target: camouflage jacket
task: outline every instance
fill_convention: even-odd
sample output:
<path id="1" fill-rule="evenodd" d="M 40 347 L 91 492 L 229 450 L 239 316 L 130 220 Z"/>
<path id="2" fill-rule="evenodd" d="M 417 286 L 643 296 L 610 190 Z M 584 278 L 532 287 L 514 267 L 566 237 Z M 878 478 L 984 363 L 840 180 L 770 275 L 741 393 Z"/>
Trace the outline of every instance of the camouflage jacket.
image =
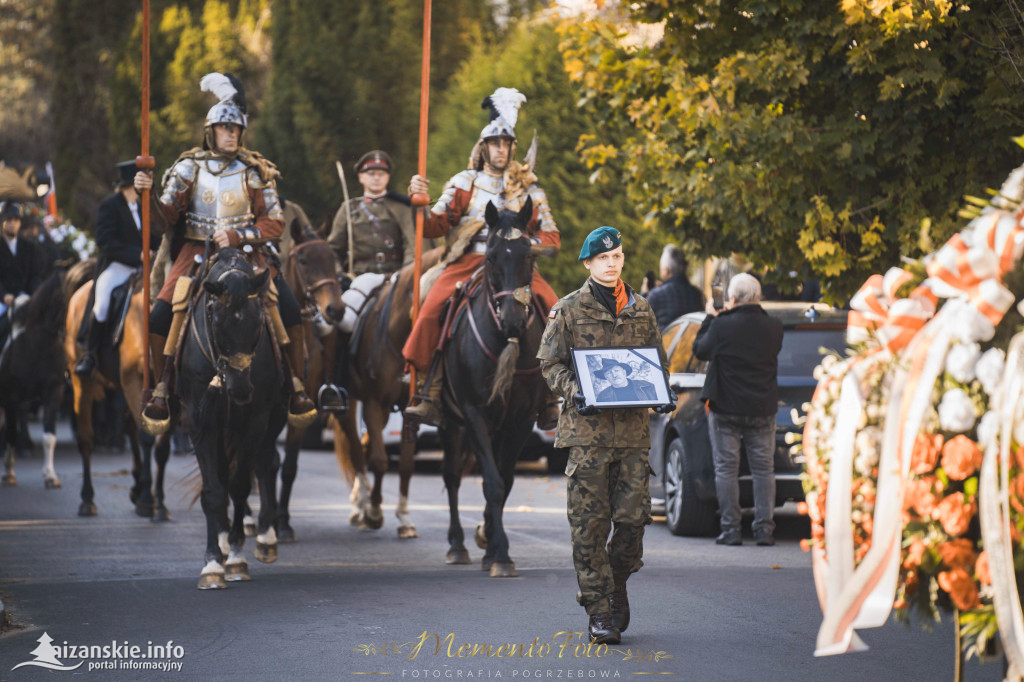
<path id="1" fill-rule="evenodd" d="M 657 346 L 663 368 L 668 367 L 656 318 L 648 302 L 628 287 L 629 303 L 617 317 L 613 315 L 596 299 L 587 281 L 581 288 L 560 299 L 551 310 L 538 355 L 543 376 L 554 394 L 565 400 L 558 425 L 555 446 L 649 447 L 649 413 L 647 408 L 616 408 L 604 409 L 594 416 L 581 416 L 576 409 L 572 398 L 578 387 L 570 350 L 578 348 Z"/>

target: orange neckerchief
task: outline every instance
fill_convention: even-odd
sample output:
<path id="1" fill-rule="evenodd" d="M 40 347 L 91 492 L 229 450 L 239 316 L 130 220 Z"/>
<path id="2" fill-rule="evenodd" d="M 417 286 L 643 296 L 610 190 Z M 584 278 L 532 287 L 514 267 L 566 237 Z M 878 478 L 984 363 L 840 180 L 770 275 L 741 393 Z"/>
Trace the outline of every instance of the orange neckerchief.
<path id="1" fill-rule="evenodd" d="M 623 281 L 619 278 L 614 287 L 614 294 L 616 305 L 616 315 L 618 316 L 626 306 L 628 302 L 628 295 Z"/>

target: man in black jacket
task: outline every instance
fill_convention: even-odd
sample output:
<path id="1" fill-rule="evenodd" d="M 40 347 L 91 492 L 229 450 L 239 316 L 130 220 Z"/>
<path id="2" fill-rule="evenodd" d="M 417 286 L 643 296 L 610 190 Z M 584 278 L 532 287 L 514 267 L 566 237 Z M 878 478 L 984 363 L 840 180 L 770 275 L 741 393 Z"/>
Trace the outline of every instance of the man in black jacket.
<path id="1" fill-rule="evenodd" d="M 710 362 L 701 397 L 708 401 L 710 434 L 714 461 L 716 488 L 721 516 L 721 532 L 716 541 L 720 545 L 741 545 L 739 491 L 740 440 L 743 440 L 752 477 L 755 506 L 754 535 L 758 545 L 773 545 L 775 491 L 774 462 L 776 415 L 778 398 L 777 375 L 777 355 L 781 349 L 783 330 L 781 322 L 769 316 L 759 304 L 761 295 L 760 283 L 750 274 L 737 274 L 730 281 L 724 310 L 719 314 L 710 299 L 706 307 L 707 316 L 698 332 L 694 345 L 696 357 Z"/>
<path id="2" fill-rule="evenodd" d="M 99 205 L 96 222 L 96 241 L 99 252 L 99 260 L 95 282 L 94 300 L 87 338 L 86 352 L 75 366 L 75 373 L 81 376 L 89 376 L 97 365 L 97 352 L 106 329 L 110 305 L 110 296 L 114 289 L 126 281 L 141 264 L 142 241 L 139 196 L 133 184 L 134 176 L 138 170 L 133 160 L 116 164 L 119 173 L 114 192 Z M 157 248 L 160 241 L 151 237 L 151 248 Z"/>
<path id="3" fill-rule="evenodd" d="M 704 306 L 704 297 L 700 290 L 687 280 L 687 265 L 684 252 L 674 244 L 667 244 L 663 250 L 660 261 L 660 274 L 663 284 L 652 289 L 646 297 L 654 312 L 661 332 L 677 318 L 687 313 L 700 311 Z"/>
<path id="4" fill-rule="evenodd" d="M 5 344 L 11 328 L 11 308 L 26 301 L 43 280 L 43 267 L 35 244 L 19 235 L 22 218 L 22 210 L 21 205 L 13 201 L 0 202 L 0 228 L 2 235 L 0 242 L 0 349 Z"/>

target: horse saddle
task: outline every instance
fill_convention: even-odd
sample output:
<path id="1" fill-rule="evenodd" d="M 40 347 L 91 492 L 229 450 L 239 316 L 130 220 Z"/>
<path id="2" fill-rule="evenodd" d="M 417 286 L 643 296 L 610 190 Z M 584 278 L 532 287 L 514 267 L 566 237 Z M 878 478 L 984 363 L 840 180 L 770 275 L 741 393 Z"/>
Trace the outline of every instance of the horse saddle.
<path id="1" fill-rule="evenodd" d="M 118 348 L 123 338 L 125 324 L 130 306 L 131 295 L 141 279 L 141 269 L 136 269 L 126 281 L 112 290 L 110 297 L 110 303 L 106 336 L 104 340 L 104 346 L 108 343 L 112 349 Z M 91 315 L 95 300 L 96 289 L 94 285 L 90 293 L 76 337 L 76 342 L 83 347 L 87 344 L 88 327 L 91 321 Z"/>

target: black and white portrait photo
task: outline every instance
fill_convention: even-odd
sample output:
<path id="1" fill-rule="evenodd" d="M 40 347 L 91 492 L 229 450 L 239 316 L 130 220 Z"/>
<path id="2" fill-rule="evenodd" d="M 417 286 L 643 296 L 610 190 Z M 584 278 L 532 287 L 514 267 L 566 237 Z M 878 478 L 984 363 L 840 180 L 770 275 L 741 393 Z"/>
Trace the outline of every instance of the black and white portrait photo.
<path id="1" fill-rule="evenodd" d="M 627 406 L 635 407 L 660 405 L 670 401 L 670 391 L 665 381 L 656 347 L 639 347 L 635 348 L 593 348 L 573 351 L 580 387 L 588 403 L 602 408 Z"/>

